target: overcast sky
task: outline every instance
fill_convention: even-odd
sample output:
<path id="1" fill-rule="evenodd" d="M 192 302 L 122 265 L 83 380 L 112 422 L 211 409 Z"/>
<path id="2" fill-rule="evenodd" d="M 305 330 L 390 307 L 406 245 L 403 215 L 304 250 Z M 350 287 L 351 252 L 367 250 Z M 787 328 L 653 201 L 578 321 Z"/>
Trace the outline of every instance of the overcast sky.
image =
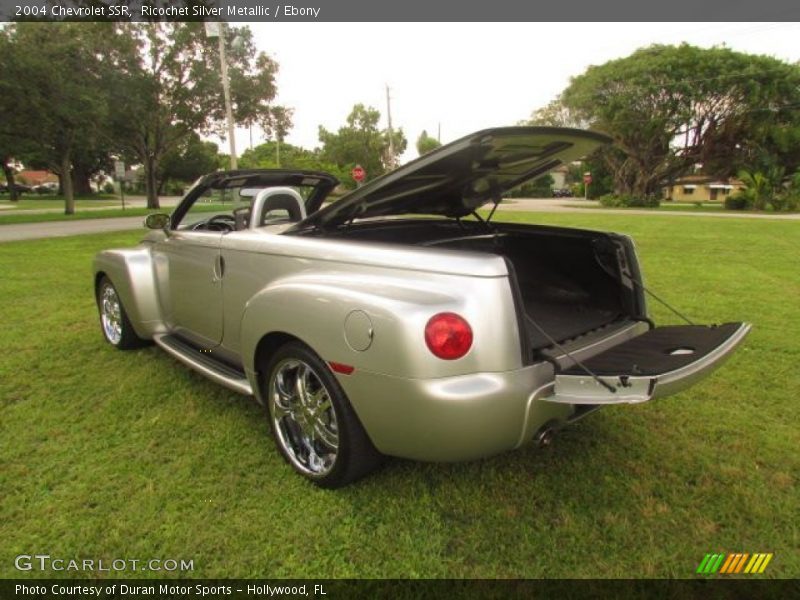
<path id="1" fill-rule="evenodd" d="M 422 129 L 435 136 L 440 124 L 443 143 L 482 128 L 514 124 L 554 98 L 568 85 L 570 77 L 583 73 L 587 66 L 628 55 L 638 48 L 655 43 L 677 44 L 684 41 L 705 47 L 723 44 L 738 51 L 769 55 L 792 62 L 800 60 L 800 23 L 626 23 L 620 24 L 584 23 L 272 23 L 250 23 L 259 49 L 270 54 L 280 65 L 277 102 L 294 108 L 294 127 L 285 141 L 308 148 L 318 147 L 318 125 L 335 131 L 343 124 L 353 105 L 360 102 L 378 108 L 386 126 L 385 84 L 391 86 L 393 126 L 402 127 L 409 142 L 403 161 L 416 157 L 415 142 Z M 239 130 L 236 137 L 238 154 L 249 146 L 249 131 Z M 260 130 L 253 130 L 253 143 L 264 141 Z M 227 142 L 220 149 L 228 152 Z"/>

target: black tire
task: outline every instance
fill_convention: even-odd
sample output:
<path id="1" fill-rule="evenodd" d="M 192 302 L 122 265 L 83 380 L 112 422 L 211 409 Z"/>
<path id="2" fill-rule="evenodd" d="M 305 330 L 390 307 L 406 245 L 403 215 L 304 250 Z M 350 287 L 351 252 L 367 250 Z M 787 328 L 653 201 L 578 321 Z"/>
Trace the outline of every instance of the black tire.
<path id="1" fill-rule="evenodd" d="M 107 276 L 103 276 L 98 283 L 96 291 L 96 298 L 100 320 L 101 330 L 106 341 L 120 350 L 128 350 L 142 347 L 150 343 L 137 335 L 131 324 L 124 307 L 115 287 Z M 114 326 L 110 325 L 107 321 L 108 308 L 104 303 L 105 299 L 114 302 L 114 298 L 118 308 L 118 315 L 113 316 Z"/>
<path id="2" fill-rule="evenodd" d="M 340 385 L 327 365 L 310 348 L 299 342 L 290 342 L 278 349 L 260 369 L 260 387 L 263 393 L 266 416 L 278 450 L 294 470 L 322 488 L 339 488 L 362 478 L 380 466 L 383 457 L 373 445 Z M 294 402 L 295 411 L 287 412 L 279 406 L 283 401 L 279 389 L 294 377 L 294 382 L 307 375 L 302 389 L 306 392 L 304 403 Z M 335 452 L 331 452 L 331 446 L 327 444 L 333 437 L 334 430 L 337 442 Z M 299 388 L 290 386 L 299 399 Z M 284 411 L 283 417 L 276 418 L 277 411 Z"/>

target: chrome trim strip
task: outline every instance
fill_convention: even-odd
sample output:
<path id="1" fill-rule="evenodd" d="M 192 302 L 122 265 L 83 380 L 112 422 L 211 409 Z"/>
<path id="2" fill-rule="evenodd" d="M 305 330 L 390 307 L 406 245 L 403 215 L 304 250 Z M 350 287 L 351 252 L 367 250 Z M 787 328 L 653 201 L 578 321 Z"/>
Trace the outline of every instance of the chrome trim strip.
<path id="1" fill-rule="evenodd" d="M 184 364 L 215 382 L 220 384 L 238 393 L 245 395 L 253 395 L 252 387 L 247 379 L 235 379 L 222 374 L 194 360 L 190 357 L 167 344 L 163 339 L 165 335 L 157 335 L 153 337 L 155 343 L 169 354 Z"/>

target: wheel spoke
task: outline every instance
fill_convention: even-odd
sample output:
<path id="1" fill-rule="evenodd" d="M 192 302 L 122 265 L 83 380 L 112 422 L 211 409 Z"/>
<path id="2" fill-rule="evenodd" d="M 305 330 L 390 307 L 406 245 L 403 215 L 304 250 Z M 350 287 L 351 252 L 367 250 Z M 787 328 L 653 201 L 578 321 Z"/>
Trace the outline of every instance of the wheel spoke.
<path id="1" fill-rule="evenodd" d="M 338 450 L 338 433 L 330 430 L 326 424 L 322 420 L 317 420 L 314 424 L 314 431 L 319 440 L 323 442 L 329 448 L 334 451 Z"/>
<path id="2" fill-rule="evenodd" d="M 286 412 L 290 412 L 295 409 L 296 399 L 293 393 L 287 389 L 285 374 L 282 372 L 277 375 L 275 385 L 274 403 Z"/>
<path id="3" fill-rule="evenodd" d="M 299 403 L 305 406 L 308 404 L 308 385 L 309 369 L 304 363 L 298 369 L 295 382 L 295 389 Z"/>
<path id="4" fill-rule="evenodd" d="M 299 359 L 286 359 L 275 367 L 270 380 L 270 394 L 272 418 L 277 439 L 292 463 L 299 471 L 315 476 L 324 475 L 332 469 L 337 457 L 339 442 L 337 422 L 330 395 L 318 375 L 310 365 Z"/>

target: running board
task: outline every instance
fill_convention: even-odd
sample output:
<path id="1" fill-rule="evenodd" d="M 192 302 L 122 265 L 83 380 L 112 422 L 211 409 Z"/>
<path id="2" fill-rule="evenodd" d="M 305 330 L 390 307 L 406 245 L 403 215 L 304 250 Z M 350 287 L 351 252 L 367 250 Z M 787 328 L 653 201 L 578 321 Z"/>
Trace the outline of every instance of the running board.
<path id="1" fill-rule="evenodd" d="M 229 366 L 214 358 L 210 354 L 201 353 L 199 349 L 172 335 L 157 335 L 153 337 L 156 344 L 176 359 L 213 381 L 243 395 L 253 395 L 252 388 L 244 373 Z"/>

